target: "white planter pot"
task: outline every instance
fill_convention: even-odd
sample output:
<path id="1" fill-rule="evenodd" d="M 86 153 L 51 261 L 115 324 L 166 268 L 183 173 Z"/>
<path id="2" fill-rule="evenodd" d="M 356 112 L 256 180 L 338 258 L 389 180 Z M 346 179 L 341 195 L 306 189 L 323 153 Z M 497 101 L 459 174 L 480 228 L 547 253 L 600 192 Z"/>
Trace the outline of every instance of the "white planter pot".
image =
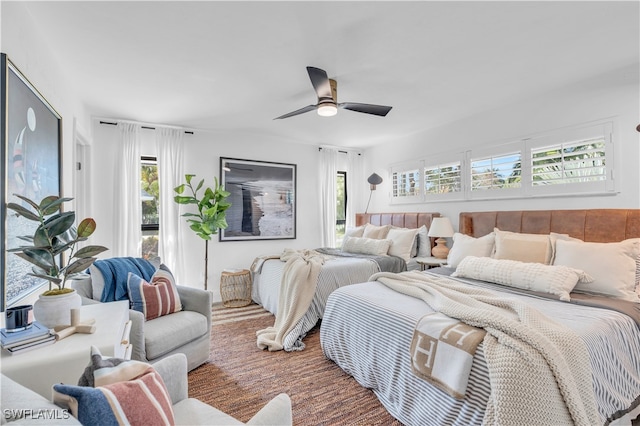
<path id="1" fill-rule="evenodd" d="M 48 296 L 40 295 L 38 300 L 34 303 L 33 310 L 35 320 L 36 320 L 47 327 L 52 328 L 59 325 L 70 325 L 71 321 L 70 316 L 71 309 L 80 308 L 82 300 L 79 294 L 73 289 L 73 292 L 57 295 Z"/>

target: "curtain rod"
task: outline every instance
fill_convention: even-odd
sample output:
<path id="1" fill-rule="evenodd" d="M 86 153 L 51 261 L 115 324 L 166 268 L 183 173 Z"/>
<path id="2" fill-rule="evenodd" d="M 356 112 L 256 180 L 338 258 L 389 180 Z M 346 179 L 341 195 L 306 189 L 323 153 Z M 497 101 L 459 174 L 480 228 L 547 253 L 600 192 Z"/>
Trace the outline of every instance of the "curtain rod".
<path id="1" fill-rule="evenodd" d="M 339 150 L 336 152 L 346 154 L 350 151 L 345 151 Z M 318 150 L 320 151 L 324 148 L 322 147 L 318 147 Z M 357 153 L 358 156 L 362 155 L 361 153 Z"/>
<path id="2" fill-rule="evenodd" d="M 100 124 L 115 125 L 119 124 L 116 122 L 111 122 L 103 121 L 99 121 Z M 144 129 L 156 130 L 156 128 L 155 127 L 147 126 L 142 125 L 141 128 Z M 185 130 L 184 133 L 187 134 L 194 134 L 194 132 Z"/>

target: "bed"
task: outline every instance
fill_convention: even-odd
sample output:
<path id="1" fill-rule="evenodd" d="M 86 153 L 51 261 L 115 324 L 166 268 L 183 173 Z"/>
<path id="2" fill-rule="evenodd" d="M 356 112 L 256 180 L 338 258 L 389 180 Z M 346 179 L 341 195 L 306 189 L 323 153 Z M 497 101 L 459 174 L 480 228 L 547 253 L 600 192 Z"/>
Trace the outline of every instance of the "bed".
<path id="1" fill-rule="evenodd" d="M 314 296 L 306 313 L 284 339 L 284 349 L 288 351 L 304 349 L 303 338 L 317 323 L 322 318 L 327 298 L 331 292 L 340 287 L 365 281 L 376 272 L 394 270 L 409 270 L 419 268 L 414 255 L 405 256 L 401 259 L 397 256 L 386 256 L 387 249 L 382 257 L 373 254 L 344 252 L 339 249 L 316 249 L 326 255 L 326 260 L 319 274 Z M 355 233 L 352 242 L 362 242 L 369 239 L 362 239 L 365 225 L 369 224 L 374 231 L 378 228 L 393 228 L 394 235 L 400 236 L 406 230 L 421 230 L 421 242 L 429 250 L 435 243 L 426 234 L 433 218 L 438 217 L 439 213 L 425 212 L 408 212 L 404 213 L 391 213 L 357 214 L 356 224 L 361 233 Z M 281 285 L 285 263 L 281 259 L 281 253 L 271 256 L 261 256 L 255 259 L 251 268 L 253 278 L 252 293 L 252 300 L 267 310 L 277 316 Z M 417 246 L 414 253 L 418 254 Z"/>
<path id="2" fill-rule="evenodd" d="M 489 263 L 504 265 L 512 261 L 492 258 L 499 251 L 496 243 L 495 228 L 520 238 L 523 235 L 563 238 L 560 244 L 556 239 L 553 253 L 560 271 L 562 261 L 567 259 L 568 248 L 578 247 L 579 259 L 576 262 L 597 262 L 579 250 L 606 246 L 584 246 L 585 242 L 634 244 L 631 280 L 638 280 L 639 264 L 640 209 L 557 210 L 460 213 L 460 236 L 453 244 L 450 260 L 459 241 L 479 243 L 494 233 L 493 247 L 488 258 L 471 254 L 456 264 L 457 268 L 439 268 L 420 273 L 425 280 L 471 292 L 489 292 L 503 303 L 526 304 L 527 308 L 543 313 L 562 329 L 569 329 L 572 343 L 578 342 L 577 354 L 585 357 L 582 364 L 573 359 L 564 366 L 577 372 L 580 383 L 592 383 L 583 398 L 590 416 L 587 424 L 628 424 L 640 414 L 640 302 L 564 288 L 557 294 L 500 285 L 468 276 L 449 276 L 455 271 L 481 265 L 478 274 L 487 274 Z M 423 371 L 416 372 L 416 325 L 425 325 L 424 318 L 438 318 L 439 320 L 452 319 L 444 315 L 442 319 L 422 300 L 397 291 L 383 282 L 387 277 L 338 289 L 328 299 L 319 337 L 325 355 L 365 387 L 371 388 L 388 411 L 404 425 L 467 425 L 489 423 L 510 424 L 509 415 L 517 419 L 513 423 L 538 423 L 535 416 L 551 415 L 547 405 L 537 405 L 526 394 L 528 388 L 537 389 L 533 383 L 546 373 L 530 372 L 531 380 L 517 383 L 520 399 L 515 403 L 499 398 L 502 385 L 523 372 L 498 372 L 490 368 L 496 363 L 486 352 L 495 353 L 494 340 L 482 340 L 468 356 L 468 375 L 457 372 L 464 364 L 446 360 L 444 374 L 457 381 L 464 377 L 463 395 L 452 393 L 450 388 L 441 386 L 447 380 L 424 376 Z M 593 265 L 585 264 L 591 275 L 583 275 L 584 285 L 599 285 Z M 624 270 L 628 279 L 628 264 L 615 270 Z M 565 289 L 571 301 L 562 301 Z M 531 367 L 522 363 L 522 371 Z M 516 267 L 522 267 L 522 262 L 515 262 Z M 606 250 L 597 255 L 606 257 Z M 415 272 L 403 273 L 399 275 L 416 274 Z"/>

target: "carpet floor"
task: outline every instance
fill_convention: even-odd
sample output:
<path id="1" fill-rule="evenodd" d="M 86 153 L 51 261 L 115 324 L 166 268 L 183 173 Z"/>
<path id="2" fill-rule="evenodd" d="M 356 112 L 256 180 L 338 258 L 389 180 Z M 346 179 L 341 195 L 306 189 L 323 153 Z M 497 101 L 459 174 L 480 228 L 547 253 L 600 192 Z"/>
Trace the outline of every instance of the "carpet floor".
<path id="1" fill-rule="evenodd" d="M 248 421 L 258 410 L 279 393 L 287 393 L 292 399 L 293 425 L 401 425 L 382 406 L 373 392 L 361 386 L 331 361 L 325 358 L 321 350 L 318 325 L 304 339 L 306 349 L 298 352 L 270 352 L 257 349 L 255 331 L 274 325 L 274 316 L 255 304 L 244 308 L 226 308 L 214 306 L 211 339 L 211 356 L 209 362 L 189 372 L 189 395 L 211 405 L 244 422 Z"/>

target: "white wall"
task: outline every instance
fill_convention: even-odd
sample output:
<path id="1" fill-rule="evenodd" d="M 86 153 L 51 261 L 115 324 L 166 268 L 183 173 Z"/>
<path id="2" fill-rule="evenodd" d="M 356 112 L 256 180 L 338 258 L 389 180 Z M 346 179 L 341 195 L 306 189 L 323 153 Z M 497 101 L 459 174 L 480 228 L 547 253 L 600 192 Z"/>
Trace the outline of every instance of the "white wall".
<path id="1" fill-rule="evenodd" d="M 424 211 L 438 212 L 451 218 L 456 230 L 460 211 L 472 211 L 601 208 L 640 208 L 640 134 L 635 130 L 640 118 L 640 88 L 638 80 L 638 64 L 612 74 L 577 83 L 523 102 L 516 103 L 496 110 L 486 112 L 437 128 L 368 149 L 365 157 L 367 173 L 377 171 L 384 179 L 371 201 L 370 212 Z M 489 146 L 540 133 L 590 122 L 612 117 L 617 124 L 615 139 L 618 175 L 617 188 L 620 192 L 614 196 L 600 196 L 478 201 L 464 201 L 393 205 L 389 203 L 390 183 L 389 168 L 391 164 L 439 153 L 460 152 L 475 146 Z"/>
<path id="2" fill-rule="evenodd" d="M 72 83 L 66 79 L 63 66 L 58 63 L 54 53 L 44 41 L 46 37 L 35 23 L 30 15 L 24 2 L 1 2 L 1 39 L 0 49 L 53 107 L 62 117 L 62 171 L 63 195 L 73 197 L 74 131 L 74 121 L 76 127 L 82 131 L 89 128 L 90 121 L 83 104 L 76 92 Z M 71 204 L 64 207 L 69 209 Z"/>
<path id="3" fill-rule="evenodd" d="M 184 172 L 205 179 L 205 185 L 212 185 L 214 177 L 220 178 L 220 157 L 297 164 L 297 220 L 296 239 L 219 242 L 216 236 L 209 244 L 209 273 L 208 286 L 217 301 L 221 300 L 219 292 L 219 281 L 222 270 L 230 268 L 249 268 L 256 256 L 267 254 L 278 254 L 285 248 L 314 248 L 320 245 L 321 238 L 319 226 L 318 165 L 318 147 L 288 143 L 251 134 L 231 133 L 215 133 L 196 130 L 193 135 L 184 135 L 185 149 Z M 96 119 L 93 126 L 92 173 L 93 189 L 92 210 L 98 226 L 93 239 L 108 247 L 114 246 L 113 235 L 113 199 L 123 194 L 115 194 L 112 183 L 115 160 L 114 146 L 118 141 L 118 132 L 116 126 L 100 124 Z M 203 288 L 204 274 L 204 241 L 195 235 L 183 222 L 185 229 L 184 254 L 187 272 L 179 284 Z M 152 141 L 154 136 L 152 130 L 142 130 L 143 145 L 140 155 L 155 155 Z"/>

